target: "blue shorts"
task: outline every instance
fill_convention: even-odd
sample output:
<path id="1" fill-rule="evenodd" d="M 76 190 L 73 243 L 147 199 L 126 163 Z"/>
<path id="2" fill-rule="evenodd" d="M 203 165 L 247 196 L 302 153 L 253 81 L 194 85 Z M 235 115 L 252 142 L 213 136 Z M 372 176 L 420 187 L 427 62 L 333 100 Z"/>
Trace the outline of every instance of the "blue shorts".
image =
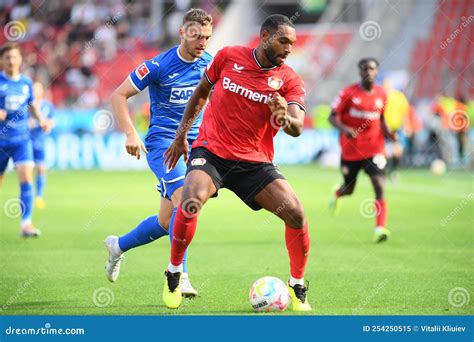
<path id="1" fill-rule="evenodd" d="M 45 147 L 44 140 L 39 140 L 41 139 L 35 140 L 33 138 L 33 144 L 32 142 L 33 150 L 33 155 L 34 163 L 37 165 L 44 165 L 46 160 L 45 153 Z"/>
<path id="2" fill-rule="evenodd" d="M 183 157 L 180 158 L 175 168 L 171 170 L 167 170 L 167 166 L 163 164 L 165 159 L 163 155 L 173 140 L 169 140 L 159 146 L 147 146 L 148 152 L 146 155 L 148 164 L 158 180 L 157 190 L 160 192 L 162 197 L 170 200 L 174 192 L 181 187 L 184 186 L 184 181 L 186 173 L 187 167 Z"/>
<path id="3" fill-rule="evenodd" d="M 10 158 L 12 158 L 15 165 L 16 166 L 24 164 L 29 164 L 33 165 L 33 149 L 31 140 L 27 140 L 21 143 L 13 145 L 9 145 L 0 147 L 0 175 L 3 174 L 7 167 Z"/>

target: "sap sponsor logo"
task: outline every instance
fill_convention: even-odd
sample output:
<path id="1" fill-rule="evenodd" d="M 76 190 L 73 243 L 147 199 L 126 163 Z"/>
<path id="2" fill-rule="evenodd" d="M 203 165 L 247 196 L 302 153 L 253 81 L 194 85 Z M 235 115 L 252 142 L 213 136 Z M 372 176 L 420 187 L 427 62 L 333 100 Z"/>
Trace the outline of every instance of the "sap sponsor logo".
<path id="1" fill-rule="evenodd" d="M 143 80 L 143 78 L 147 76 L 150 72 L 148 68 L 145 63 L 143 63 L 136 69 L 135 73 L 139 80 Z"/>
<path id="2" fill-rule="evenodd" d="M 231 79 L 227 77 L 224 77 L 222 83 L 223 88 L 229 91 L 244 97 L 255 102 L 266 103 L 272 98 L 272 94 L 265 95 L 255 91 L 253 91 L 238 84 L 231 81 Z"/>
<path id="3" fill-rule="evenodd" d="M 178 88 L 172 88 L 171 90 L 170 101 L 171 103 L 182 104 L 186 104 L 192 95 L 196 87 L 180 87 Z"/>

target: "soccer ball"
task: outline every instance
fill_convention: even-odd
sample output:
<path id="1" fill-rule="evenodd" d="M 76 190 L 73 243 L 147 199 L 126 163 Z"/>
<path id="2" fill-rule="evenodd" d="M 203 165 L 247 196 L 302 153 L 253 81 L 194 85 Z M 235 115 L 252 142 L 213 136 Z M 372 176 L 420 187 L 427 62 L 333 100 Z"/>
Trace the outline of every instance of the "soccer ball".
<path id="1" fill-rule="evenodd" d="M 435 159 L 431 164 L 430 169 L 433 174 L 437 176 L 439 176 L 443 175 L 446 171 L 446 164 L 443 160 L 439 159 Z"/>
<path id="2" fill-rule="evenodd" d="M 290 295 L 286 284 L 281 280 L 277 278 L 269 276 L 261 278 L 254 282 L 250 289 L 249 296 L 250 302 L 254 310 L 258 312 L 283 311 L 288 307 L 290 300 Z"/>

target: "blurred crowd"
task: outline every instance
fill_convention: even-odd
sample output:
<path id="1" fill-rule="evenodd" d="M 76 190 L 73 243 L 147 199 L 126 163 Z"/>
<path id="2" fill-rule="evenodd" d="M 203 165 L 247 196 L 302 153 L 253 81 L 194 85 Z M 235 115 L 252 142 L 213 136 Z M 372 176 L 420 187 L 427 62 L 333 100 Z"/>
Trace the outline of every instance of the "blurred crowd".
<path id="1" fill-rule="evenodd" d="M 148 0 L 127 1 L 123 0 L 97 0 L 93 1 L 79 0 L 0 0 L 0 22 L 5 32 L 0 37 L 0 44 L 13 39 L 21 44 L 24 60 L 24 71 L 32 77 L 44 84 L 49 85 L 55 104 L 60 107 L 72 106 L 82 108 L 95 108 L 107 100 L 101 90 L 101 77 L 98 63 L 114 65 L 115 60 L 120 56 L 121 51 L 132 53 L 137 51 L 151 57 L 161 49 L 176 43 L 177 33 L 180 23 L 179 17 L 192 6 L 201 5 L 190 0 L 174 0 L 163 3 L 161 10 L 167 16 L 161 21 L 151 19 L 152 2 Z M 205 6 L 218 18 L 218 7 L 212 6 L 212 1 L 205 1 Z"/>

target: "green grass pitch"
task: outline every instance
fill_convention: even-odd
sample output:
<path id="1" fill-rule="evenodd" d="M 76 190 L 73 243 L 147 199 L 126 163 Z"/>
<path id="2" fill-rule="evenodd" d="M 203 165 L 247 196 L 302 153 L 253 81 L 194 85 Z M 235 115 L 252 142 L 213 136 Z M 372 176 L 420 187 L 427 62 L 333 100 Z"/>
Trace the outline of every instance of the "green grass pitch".
<path id="1" fill-rule="evenodd" d="M 106 280 L 103 269 L 107 254 L 102 242 L 108 234 L 124 234 L 141 220 L 158 211 L 159 195 L 154 189 L 155 180 L 151 172 L 53 171 L 49 175 L 46 193 L 47 209 L 34 212 L 34 221 L 44 234 L 38 239 L 23 240 L 19 236 L 19 218 L 8 218 L 4 211 L 5 203 L 19 193 L 15 174 L 7 174 L 0 196 L 2 207 L 0 226 L 0 315 L 74 315 L 143 314 L 147 315 L 190 314 L 253 314 L 248 299 L 249 286 L 260 276 L 271 275 L 287 280 L 288 274 L 288 259 L 284 241 L 284 225 L 268 211 L 253 212 L 228 190 L 223 190 L 204 207 L 190 252 L 188 264 L 191 280 L 201 294 L 196 300 L 187 300 L 179 310 L 167 310 L 162 301 L 163 273 L 169 257 L 169 241 L 167 237 L 143 247 L 128 252 L 122 266 L 120 279 L 112 284 Z M 371 242 L 374 219 L 361 215 L 360 204 L 374 196 L 367 177 L 361 173 L 354 196 L 343 199 L 340 216 L 332 217 L 326 208 L 332 188 L 342 180 L 338 171 L 307 165 L 281 167 L 304 204 L 311 230 L 311 250 L 306 277 L 310 284 L 309 299 L 316 315 L 393 315 L 431 314 L 438 315 L 465 315 L 474 313 L 473 232 L 473 177 L 467 172 L 453 172 L 440 177 L 433 176 L 427 171 L 403 170 L 399 184 L 386 184 L 392 240 L 376 246 Z"/>

